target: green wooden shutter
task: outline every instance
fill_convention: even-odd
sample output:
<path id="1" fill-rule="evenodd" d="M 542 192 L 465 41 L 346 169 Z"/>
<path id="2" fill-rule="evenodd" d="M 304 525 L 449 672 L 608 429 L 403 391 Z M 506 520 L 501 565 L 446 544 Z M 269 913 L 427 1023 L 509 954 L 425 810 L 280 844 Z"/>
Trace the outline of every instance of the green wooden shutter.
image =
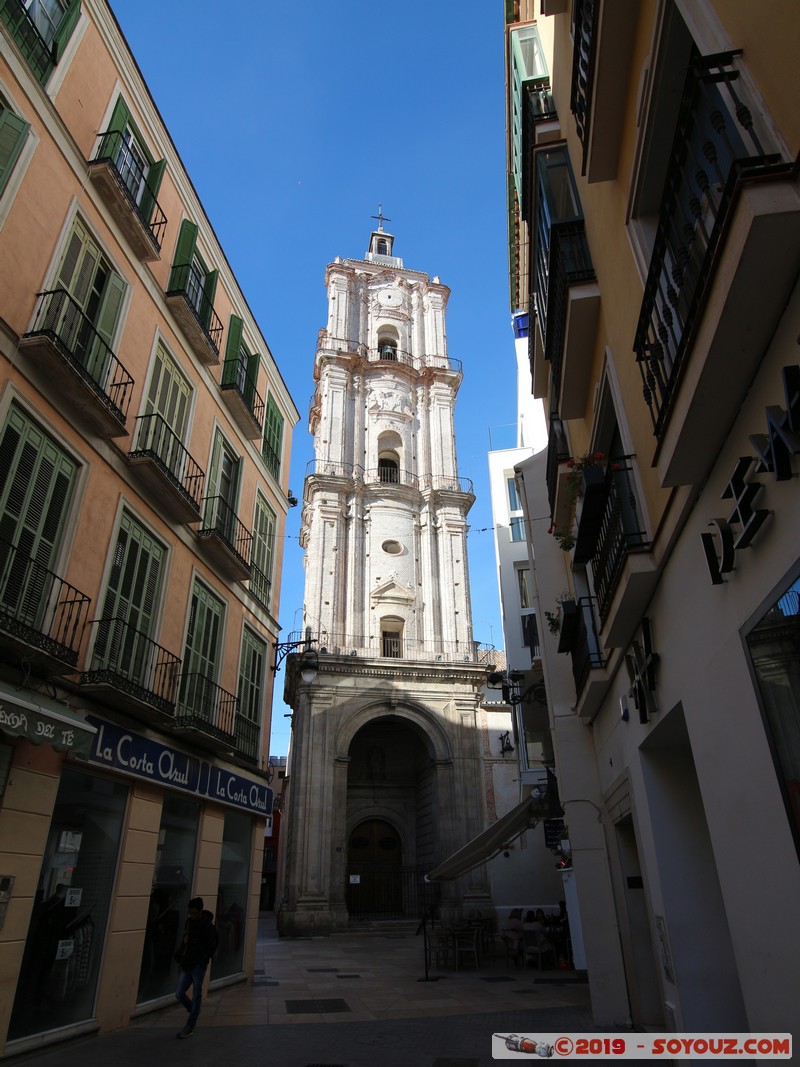
<path id="1" fill-rule="evenodd" d="M 112 113 L 107 130 L 123 134 L 130 121 L 130 113 L 122 97 L 123 96 L 119 96 Z M 116 140 L 114 146 L 115 150 L 120 146 L 121 138 Z"/>
<path id="2" fill-rule="evenodd" d="M 140 205 L 141 212 L 144 218 L 149 222 L 151 218 L 157 198 L 166 165 L 166 160 L 162 160 L 152 164 L 148 174 Z"/>
<path id="3" fill-rule="evenodd" d="M 77 23 L 80 13 L 80 0 L 70 0 L 68 7 L 55 32 L 52 44 L 54 62 L 58 63 Z"/>
<path id="4" fill-rule="evenodd" d="M 203 298 L 200 310 L 200 316 L 204 326 L 208 328 L 210 324 L 218 278 L 218 270 L 206 271 L 205 281 L 203 288 Z"/>
<path id="5" fill-rule="evenodd" d="M 16 407 L 11 405 L 0 444 L 0 551 L 5 558 L 9 549 L 1 542 L 7 542 L 16 547 L 15 561 L 12 567 L 3 566 L 0 581 L 0 602 L 17 604 L 23 596 L 29 601 L 44 587 L 44 576 L 40 570 L 25 571 L 26 560 L 31 559 L 51 570 L 61 537 L 64 520 L 77 475 L 77 465 L 46 435 Z"/>
<path id="6" fill-rule="evenodd" d="M 4 190 L 12 171 L 25 143 L 29 128 L 29 124 L 9 110 L 3 108 L 0 112 L 0 196 Z"/>
<path id="7" fill-rule="evenodd" d="M 95 274 L 100 262 L 101 254 L 98 246 L 81 220 L 76 217 L 57 274 L 56 287 L 66 289 L 81 307 L 85 308 Z"/>
<path id="8" fill-rule="evenodd" d="M 248 357 L 246 368 L 247 372 L 243 391 L 244 397 L 252 411 L 254 403 L 260 365 L 260 356 L 257 352 Z"/>
<path id="9" fill-rule="evenodd" d="M 219 645 L 224 607 L 221 601 L 199 582 L 194 582 L 184 658 L 184 669 L 187 674 L 199 674 L 213 681 L 217 678 L 219 655 Z"/>
<path id="10" fill-rule="evenodd" d="M 275 477 L 279 477 L 280 470 L 283 430 L 284 421 L 272 396 L 270 394 L 267 401 L 262 454 L 266 466 Z"/>
<path id="11" fill-rule="evenodd" d="M 239 711 L 242 716 L 253 723 L 260 724 L 263 698 L 263 677 L 266 648 L 265 643 L 258 638 L 245 626 L 243 629 L 238 684 Z"/>
<path id="12" fill-rule="evenodd" d="M 191 264 L 195 249 L 198 232 L 198 225 L 185 218 L 181 224 L 168 286 L 168 292 L 184 291 L 186 287 L 187 273 L 186 267 Z"/>
<path id="13" fill-rule="evenodd" d="M 155 413 L 160 415 L 178 439 L 182 441 L 185 430 L 191 391 L 191 386 L 169 353 L 159 343 L 156 352 L 144 414 L 149 415 Z"/>
<path id="14" fill-rule="evenodd" d="M 123 299 L 126 289 L 126 283 L 119 275 L 112 271 L 106 282 L 95 325 L 97 331 L 105 342 L 110 346 L 114 335 Z"/>
<path id="15" fill-rule="evenodd" d="M 238 316 L 231 314 L 227 337 L 225 359 L 223 367 L 222 385 L 234 385 L 239 384 L 239 367 L 243 328 L 243 320 Z"/>
<path id="16" fill-rule="evenodd" d="M 269 594 L 272 578 L 274 536 L 276 519 L 275 514 L 259 494 L 256 503 L 254 522 L 252 548 L 252 563 L 257 569 L 251 580 L 250 587 L 265 605 L 269 605 Z"/>

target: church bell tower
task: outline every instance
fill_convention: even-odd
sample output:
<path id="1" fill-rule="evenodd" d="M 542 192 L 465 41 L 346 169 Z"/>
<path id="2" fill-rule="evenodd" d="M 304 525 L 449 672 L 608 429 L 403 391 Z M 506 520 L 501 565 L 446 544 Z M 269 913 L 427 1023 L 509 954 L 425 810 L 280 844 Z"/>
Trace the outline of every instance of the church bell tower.
<path id="1" fill-rule="evenodd" d="M 364 259 L 336 259 L 325 271 L 329 315 L 317 341 L 309 425 L 315 452 L 305 480 L 301 529 L 306 571 L 303 630 L 319 659 L 315 682 L 302 682 L 297 654 L 287 660 L 286 698 L 294 714 L 279 922 L 283 933 L 304 934 L 342 929 L 360 916 L 417 918 L 433 888 L 424 883 L 424 873 L 484 827 L 477 721 L 480 688 L 487 676 L 473 640 L 467 554 L 467 515 L 474 501 L 471 483 L 458 473 L 453 410 L 462 377 L 461 363 L 447 354 L 446 313 L 449 290 L 437 278 L 405 267 L 380 211 Z M 457 912 L 464 900 L 488 901 L 485 876 L 480 870 L 445 888 L 437 906 Z"/>

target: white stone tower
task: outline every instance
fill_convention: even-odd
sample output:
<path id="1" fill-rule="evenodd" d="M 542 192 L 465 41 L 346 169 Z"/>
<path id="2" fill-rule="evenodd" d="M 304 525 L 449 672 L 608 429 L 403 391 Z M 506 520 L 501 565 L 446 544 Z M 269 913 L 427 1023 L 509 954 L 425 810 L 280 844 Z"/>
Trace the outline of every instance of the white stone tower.
<path id="1" fill-rule="evenodd" d="M 364 260 L 337 259 L 327 267 L 328 322 L 319 335 L 314 367 L 315 389 L 309 418 L 316 449 L 304 486 L 301 540 L 306 552 L 304 627 L 319 654 L 319 671 L 313 683 L 302 682 L 295 654 L 287 660 L 286 699 L 294 713 L 289 787 L 282 833 L 284 854 L 278 918 L 284 934 L 326 933 L 362 917 L 418 918 L 424 905 L 455 913 L 465 902 L 490 902 L 483 869 L 439 891 L 445 898 L 434 901 L 423 874 L 482 829 L 485 821 L 477 714 L 486 668 L 473 641 L 467 556 L 467 515 L 474 500 L 471 483 L 458 475 L 453 410 L 462 375 L 460 363 L 448 356 L 445 317 L 449 290 L 435 278 L 403 267 L 380 213 Z"/>

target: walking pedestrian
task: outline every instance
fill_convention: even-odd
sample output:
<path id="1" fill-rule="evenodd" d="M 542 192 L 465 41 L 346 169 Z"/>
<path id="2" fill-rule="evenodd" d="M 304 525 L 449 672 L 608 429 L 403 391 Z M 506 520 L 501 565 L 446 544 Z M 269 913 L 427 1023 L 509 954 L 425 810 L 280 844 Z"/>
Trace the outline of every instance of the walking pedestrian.
<path id="1" fill-rule="evenodd" d="M 175 995 L 176 999 L 183 1005 L 189 1014 L 185 1027 L 176 1035 L 180 1039 L 185 1039 L 191 1036 L 200 1013 L 202 998 L 202 989 L 206 968 L 217 947 L 218 936 L 211 911 L 205 910 L 202 897 L 195 897 L 189 901 L 187 919 L 181 943 L 174 956 L 180 967 L 180 974 Z M 186 995 L 190 987 L 192 988 L 192 1000 Z"/>

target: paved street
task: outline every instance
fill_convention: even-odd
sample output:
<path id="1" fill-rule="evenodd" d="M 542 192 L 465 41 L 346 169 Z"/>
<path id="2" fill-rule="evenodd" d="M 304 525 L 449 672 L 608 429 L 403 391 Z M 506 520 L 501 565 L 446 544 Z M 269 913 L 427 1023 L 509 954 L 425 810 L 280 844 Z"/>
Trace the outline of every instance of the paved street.
<path id="1" fill-rule="evenodd" d="M 412 934 L 377 933 L 284 941 L 277 938 L 271 914 L 262 920 L 258 944 L 255 982 L 212 992 L 206 999 L 197 1029 L 188 1041 L 175 1040 L 186 1014 L 177 1005 L 136 1019 L 128 1029 L 21 1057 L 25 1067 L 108 1067 L 150 1067 L 232 1063 L 240 1067 L 275 1064 L 290 1067 L 486 1067 L 492 1063 L 491 1034 L 592 1031 L 588 986 L 571 973 L 508 968 L 502 947 L 478 969 L 430 970 L 430 981 L 425 981 L 423 938 Z"/>

